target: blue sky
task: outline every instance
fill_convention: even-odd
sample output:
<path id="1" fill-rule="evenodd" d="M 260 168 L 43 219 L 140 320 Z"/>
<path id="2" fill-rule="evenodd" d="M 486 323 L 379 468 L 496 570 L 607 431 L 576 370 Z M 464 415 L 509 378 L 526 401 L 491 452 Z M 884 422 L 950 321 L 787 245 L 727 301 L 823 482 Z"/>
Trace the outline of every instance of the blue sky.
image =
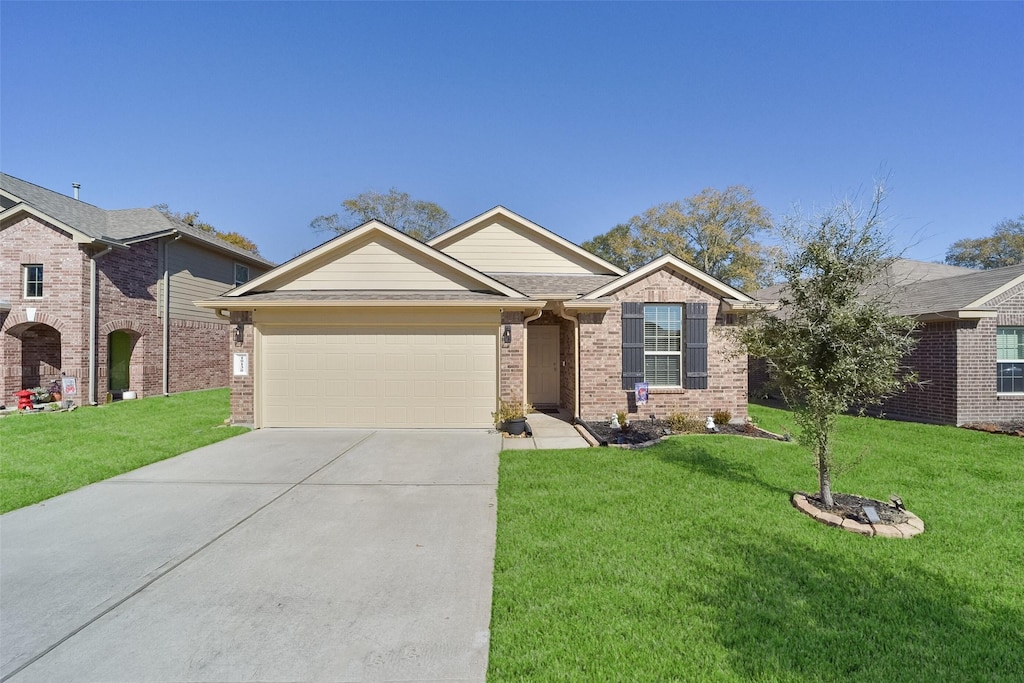
<path id="1" fill-rule="evenodd" d="M 283 261 L 327 239 L 307 226 L 314 216 L 337 211 L 342 200 L 368 189 L 397 188 L 440 204 L 460 223 L 499 203 L 578 243 L 658 203 L 686 198 L 704 188 L 746 184 L 775 217 L 869 188 L 882 167 L 891 174 L 888 214 L 897 235 L 916 259 L 941 260 L 953 240 L 986 235 L 999 220 L 1024 214 L 1024 3 L 290 3 L 28 3 L 0 2 L 0 169 L 64 193 L 79 181 L 83 200 L 110 209 L 167 203 L 177 210 L 199 210 L 204 221 L 251 237 L 270 260 Z"/>

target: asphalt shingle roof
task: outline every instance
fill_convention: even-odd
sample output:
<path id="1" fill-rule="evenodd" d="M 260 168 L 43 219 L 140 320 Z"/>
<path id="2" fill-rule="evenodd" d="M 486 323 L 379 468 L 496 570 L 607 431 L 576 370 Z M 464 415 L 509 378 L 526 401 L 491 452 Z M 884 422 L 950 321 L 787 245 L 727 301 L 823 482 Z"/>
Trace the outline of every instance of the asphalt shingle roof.
<path id="1" fill-rule="evenodd" d="M 904 259 L 900 259 L 893 264 L 884 277 L 883 282 L 891 288 L 892 312 L 901 315 L 919 315 L 961 310 L 1024 274 L 1024 264 L 989 270 L 976 270 L 954 266 Z M 757 292 L 757 298 L 763 300 L 777 300 L 785 292 L 785 284 L 776 284 Z M 871 287 L 876 291 L 883 288 Z"/>
<path id="2" fill-rule="evenodd" d="M 573 299 L 595 290 L 620 277 L 616 275 L 570 274 L 497 273 L 487 273 L 487 275 L 530 297 L 542 297 L 547 296 Z"/>
<path id="3" fill-rule="evenodd" d="M 273 266 L 271 262 L 258 255 L 240 248 L 204 231 L 171 218 L 154 208 L 141 208 L 114 210 L 106 210 L 4 173 L 0 173 L 0 188 L 14 195 L 32 207 L 94 239 L 116 240 L 121 242 L 138 240 L 172 231 L 176 231 L 197 240 L 261 263 Z"/>
<path id="4" fill-rule="evenodd" d="M 894 304 L 894 312 L 904 315 L 909 315 L 959 310 L 986 296 L 1018 277 L 1024 275 L 1024 264 L 1001 268 L 971 272 L 946 278 L 917 282 L 897 289 Z M 981 301 L 980 306 L 985 307 L 986 301 Z"/>

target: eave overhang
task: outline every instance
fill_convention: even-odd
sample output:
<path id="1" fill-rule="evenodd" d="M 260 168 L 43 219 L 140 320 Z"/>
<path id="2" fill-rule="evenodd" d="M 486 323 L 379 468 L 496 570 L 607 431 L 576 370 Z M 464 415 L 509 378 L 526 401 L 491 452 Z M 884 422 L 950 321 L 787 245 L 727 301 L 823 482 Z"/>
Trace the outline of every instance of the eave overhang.
<path id="1" fill-rule="evenodd" d="M 518 299 L 457 301 L 441 299 L 422 299 L 412 300 L 392 299 L 324 300 L 302 300 L 290 301 L 268 300 L 260 301 L 248 300 L 244 297 L 225 297 L 217 299 L 192 302 L 199 307 L 217 310 L 248 311 L 259 309 L 296 308 L 364 308 L 378 307 L 395 308 L 488 308 L 510 311 L 520 311 L 542 309 L 547 305 L 548 301 Z"/>
<path id="2" fill-rule="evenodd" d="M 921 322 L 934 322 L 964 320 L 977 320 L 993 318 L 997 317 L 998 313 L 995 309 L 961 309 L 957 310 L 907 315 Z"/>
<path id="3" fill-rule="evenodd" d="M 729 298 L 722 298 L 722 311 L 728 313 L 748 313 L 758 311 L 775 311 L 781 307 L 777 301 L 745 301 Z"/>

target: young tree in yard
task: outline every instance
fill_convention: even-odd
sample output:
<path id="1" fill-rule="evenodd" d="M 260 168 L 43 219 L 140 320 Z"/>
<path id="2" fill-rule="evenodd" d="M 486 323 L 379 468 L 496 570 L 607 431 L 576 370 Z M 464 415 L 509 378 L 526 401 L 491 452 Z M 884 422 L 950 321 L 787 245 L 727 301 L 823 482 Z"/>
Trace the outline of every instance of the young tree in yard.
<path id="1" fill-rule="evenodd" d="M 988 269 L 1004 267 L 1024 263 L 1024 214 L 1015 219 L 1005 219 L 995 226 L 992 236 L 981 238 L 965 238 L 954 243 L 947 252 L 945 260 L 948 264 L 971 268 Z"/>
<path id="2" fill-rule="evenodd" d="M 435 203 L 421 200 L 415 200 L 407 193 L 391 188 L 385 195 L 374 191 L 367 191 L 342 202 L 348 218 L 342 218 L 338 213 L 316 217 L 311 222 L 310 227 L 317 231 L 331 231 L 340 235 L 365 222 L 376 219 L 421 241 L 426 241 L 451 227 L 452 221 L 447 211 Z"/>
<path id="3" fill-rule="evenodd" d="M 582 244 L 584 248 L 627 270 L 632 270 L 666 253 L 672 253 L 719 279 L 741 289 L 754 289 L 767 283 L 765 251 L 755 238 L 772 227 L 772 220 L 767 210 L 756 202 L 750 189 L 743 186 L 732 186 L 722 190 L 707 188 L 681 202 L 677 201 L 658 205 L 596 237 Z"/>
<path id="4" fill-rule="evenodd" d="M 832 439 L 837 415 L 875 403 L 903 389 L 914 378 L 901 363 L 916 343 L 912 336 L 916 323 L 911 319 L 890 314 L 888 292 L 878 285 L 886 269 L 895 259 L 879 216 L 884 192 L 879 186 L 869 209 L 863 210 L 845 200 L 812 220 L 790 218 L 780 227 L 780 235 L 790 249 L 778 255 L 778 268 L 786 282 L 778 312 L 761 312 L 753 315 L 748 325 L 737 329 L 737 335 L 751 355 L 766 358 L 773 381 L 794 412 L 795 421 L 801 428 L 800 441 L 811 450 L 818 473 L 821 499 L 829 508 L 834 504 L 831 488 L 833 461 Z"/>

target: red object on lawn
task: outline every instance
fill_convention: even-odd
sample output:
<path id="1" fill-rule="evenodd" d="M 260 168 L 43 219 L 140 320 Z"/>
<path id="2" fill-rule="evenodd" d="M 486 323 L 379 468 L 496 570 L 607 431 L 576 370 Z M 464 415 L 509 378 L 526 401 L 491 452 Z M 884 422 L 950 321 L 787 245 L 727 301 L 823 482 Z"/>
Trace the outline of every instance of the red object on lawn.
<path id="1" fill-rule="evenodd" d="M 33 402 L 31 397 L 35 394 L 30 390 L 25 389 L 14 393 L 14 395 L 18 397 L 18 403 L 17 410 L 28 409 L 33 409 Z"/>

